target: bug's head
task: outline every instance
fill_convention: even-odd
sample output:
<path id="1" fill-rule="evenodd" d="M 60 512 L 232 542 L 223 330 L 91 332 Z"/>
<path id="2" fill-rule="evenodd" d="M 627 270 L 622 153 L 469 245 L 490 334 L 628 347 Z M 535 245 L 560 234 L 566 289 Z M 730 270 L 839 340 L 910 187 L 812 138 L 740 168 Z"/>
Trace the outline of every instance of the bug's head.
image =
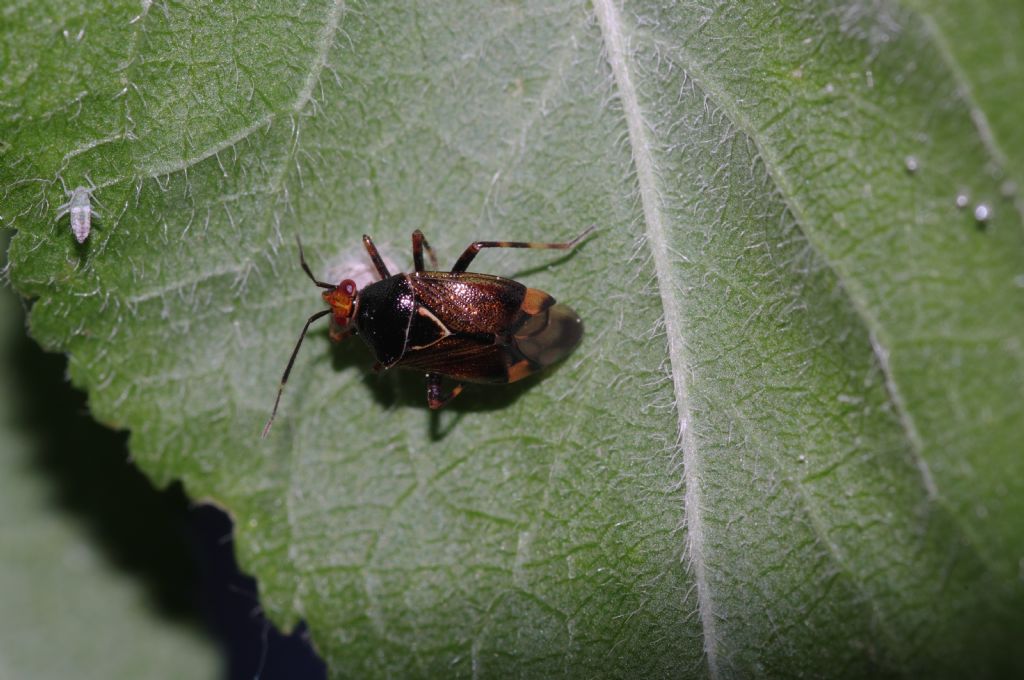
<path id="1" fill-rule="evenodd" d="M 357 287 L 353 280 L 345 279 L 338 285 L 323 291 L 322 296 L 323 300 L 330 306 L 332 314 L 332 321 L 339 327 L 344 327 L 348 325 L 355 308 L 355 300 L 357 296 Z"/>

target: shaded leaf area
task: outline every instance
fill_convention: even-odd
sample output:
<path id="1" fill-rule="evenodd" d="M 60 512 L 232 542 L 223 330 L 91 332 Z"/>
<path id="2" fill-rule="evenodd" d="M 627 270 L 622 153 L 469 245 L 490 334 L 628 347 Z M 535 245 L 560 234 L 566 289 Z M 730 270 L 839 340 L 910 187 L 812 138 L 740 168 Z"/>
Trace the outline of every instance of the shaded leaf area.
<path id="1" fill-rule="evenodd" d="M 242 680 L 255 677 L 267 679 L 298 677 L 314 680 L 326 678 L 326 669 L 322 660 L 312 647 L 306 626 L 302 623 L 287 635 L 283 634 L 265 617 L 259 602 L 256 580 L 239 571 L 234 554 L 232 523 L 226 514 L 211 505 L 194 507 L 189 527 L 201 553 L 202 592 L 201 597 L 202 608 L 227 657 L 224 678 Z"/>
<path id="2" fill-rule="evenodd" d="M 193 498 L 213 498 L 235 517 L 242 565 L 260 579 L 263 604 L 280 623 L 304 618 L 333 675 L 591 675 L 994 674 L 1024 665 L 1008 644 L 1024 610 L 1018 575 L 1024 472 L 1015 447 L 1021 428 L 1024 235 L 1010 180 L 1022 150 L 998 121 L 984 135 L 977 114 L 1000 99 L 970 98 L 962 84 L 1012 78 L 1014 66 L 986 68 L 953 49 L 948 21 L 895 4 L 654 6 L 597 1 L 454 10 L 319 3 L 249 17 L 242 8 L 175 5 L 126 5 L 77 39 L 61 9 L 19 11 L 31 39 L 15 49 L 4 85 L 5 121 L 4 219 L 17 228 L 11 277 L 22 292 L 36 296 L 31 331 L 42 343 L 70 351 L 72 376 L 101 420 L 132 429 L 131 447 L 141 467 L 162 483 L 181 477 Z M 299 270 L 291 235 L 300 234 L 317 275 L 360 259 L 359 234 L 371 233 L 388 256 L 408 266 L 408 233 L 421 227 L 447 262 L 476 237 L 560 241 L 594 222 L 601 231 L 572 255 L 485 252 L 472 268 L 520 277 L 576 308 L 588 326 L 580 350 L 546 376 L 502 389 L 471 388 L 440 416 L 427 412 L 421 376 L 368 372 L 372 359 L 357 340 L 330 350 L 322 328 L 307 339 L 270 440 L 256 440 L 288 351 L 319 298 Z M 93 180 L 106 217 L 83 248 L 52 218 L 67 185 Z M 954 201 L 961 191 L 992 211 L 982 226 Z"/>
<path id="3" fill-rule="evenodd" d="M 0 544 L 9 569 L 0 575 L 0 600 L 3 604 L 1 666 L 14 677 L 177 677 L 183 668 L 192 676 L 232 678 L 325 677 L 325 670 L 302 627 L 285 637 L 261 613 L 255 580 L 237 570 L 230 519 L 213 506 L 190 507 L 178 483 L 160 492 L 128 459 L 125 433 L 115 433 L 91 420 L 82 395 L 65 383 L 66 357 L 45 353 L 24 333 L 23 316 L 12 290 L 1 291 L 7 337 L 0 339 L 0 359 L 5 367 L 6 428 L 2 432 L 6 492 Z M 174 653 L 188 656 L 179 663 Z"/>
<path id="4" fill-rule="evenodd" d="M 0 487 L 0 543 L 4 556 L 0 570 L 0 662 L 5 677 L 59 678 L 72 676 L 90 678 L 133 677 L 143 678 L 218 677 L 221 663 L 194 616 L 190 595 L 196 579 L 179 521 L 185 499 L 154 494 L 140 474 L 123 460 L 123 437 L 109 433 L 103 442 L 89 436 L 88 421 L 77 419 L 69 404 L 41 388 L 50 384 L 51 365 L 23 335 L 22 318 L 13 294 L 6 290 L 0 297 L 3 322 L 0 356 L 4 366 L 0 403 Z M 117 502 L 109 502 L 112 489 L 118 492 Z"/>

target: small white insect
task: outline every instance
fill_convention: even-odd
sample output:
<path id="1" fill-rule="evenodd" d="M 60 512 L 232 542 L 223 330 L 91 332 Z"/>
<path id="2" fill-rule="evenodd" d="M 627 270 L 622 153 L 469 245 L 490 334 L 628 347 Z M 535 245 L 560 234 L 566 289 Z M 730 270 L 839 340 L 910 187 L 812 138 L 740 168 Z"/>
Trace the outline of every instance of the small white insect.
<path id="1" fill-rule="evenodd" d="M 70 215 L 70 223 L 71 229 L 78 243 L 84 243 L 90 234 L 92 217 L 101 217 L 99 212 L 93 209 L 92 202 L 92 196 L 90 188 L 80 186 L 67 193 L 69 197 L 69 201 L 59 207 L 57 215 L 58 220 L 65 215 Z"/>

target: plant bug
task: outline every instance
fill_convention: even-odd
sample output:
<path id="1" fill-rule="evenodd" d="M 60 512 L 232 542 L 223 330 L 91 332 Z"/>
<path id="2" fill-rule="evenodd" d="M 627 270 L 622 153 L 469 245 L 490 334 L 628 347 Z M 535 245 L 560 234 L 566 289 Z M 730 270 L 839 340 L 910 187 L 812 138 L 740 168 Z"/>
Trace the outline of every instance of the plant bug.
<path id="1" fill-rule="evenodd" d="M 320 294 L 329 307 L 308 317 L 285 368 L 272 412 L 260 436 L 267 438 L 286 383 L 310 324 L 330 314 L 330 340 L 336 343 L 353 334 L 362 338 L 376 355 L 376 371 L 396 367 L 425 371 L 428 407 L 438 410 L 463 391 L 462 382 L 501 384 L 518 381 L 566 357 L 582 339 L 583 323 L 570 307 L 556 302 L 551 295 L 507 278 L 465 271 L 483 248 L 572 249 L 595 229 L 591 226 L 569 242 L 559 243 L 476 241 L 468 246 L 449 272 L 424 270 L 424 249 L 437 270 L 437 258 L 420 229 L 412 233 L 414 272 L 391 275 L 370 237 L 364 234 L 362 242 L 381 279 L 359 290 L 351 278 L 334 285 L 316 279 L 305 259 L 297 236 L 301 268 L 315 285 L 325 290 Z M 441 380 L 445 376 L 460 381 L 446 395 L 441 390 Z"/>

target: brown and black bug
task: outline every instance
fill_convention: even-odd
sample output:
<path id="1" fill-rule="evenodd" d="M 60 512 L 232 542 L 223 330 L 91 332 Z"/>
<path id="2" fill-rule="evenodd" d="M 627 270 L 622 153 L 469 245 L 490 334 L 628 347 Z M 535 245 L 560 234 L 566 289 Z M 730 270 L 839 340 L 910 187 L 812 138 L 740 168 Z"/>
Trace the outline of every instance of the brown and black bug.
<path id="1" fill-rule="evenodd" d="M 280 398 L 301 345 L 312 322 L 331 314 L 330 339 L 336 343 L 351 335 L 359 335 L 376 354 L 378 371 L 395 367 L 425 371 L 428 407 L 438 410 L 463 390 L 462 382 L 502 384 L 518 381 L 566 357 L 579 342 L 583 332 L 583 322 L 569 306 L 555 302 L 551 295 L 507 278 L 465 271 L 483 248 L 571 249 L 594 230 L 592 226 L 570 241 L 562 243 L 542 243 L 499 241 L 477 241 L 468 246 L 449 272 L 424 271 L 423 250 L 437 270 L 437 257 L 419 229 L 412 234 L 414 272 L 391 275 L 369 236 L 363 235 L 363 243 L 381 279 L 359 290 L 350 278 L 335 285 L 317 280 L 306 261 L 299 241 L 300 263 L 306 275 L 323 290 L 322 298 L 330 307 L 311 315 L 306 322 L 285 369 L 271 415 L 261 435 L 267 437 L 279 406 Z M 460 381 L 446 394 L 442 394 L 441 379 L 445 376 Z"/>

